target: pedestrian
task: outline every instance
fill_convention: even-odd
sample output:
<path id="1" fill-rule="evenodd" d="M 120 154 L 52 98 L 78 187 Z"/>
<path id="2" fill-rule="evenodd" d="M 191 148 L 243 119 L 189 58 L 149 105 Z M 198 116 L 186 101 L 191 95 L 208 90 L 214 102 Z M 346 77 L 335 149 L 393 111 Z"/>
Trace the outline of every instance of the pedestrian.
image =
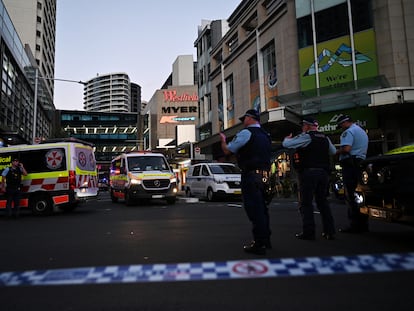
<path id="1" fill-rule="evenodd" d="M 5 190 L 7 201 L 6 206 L 7 216 L 10 217 L 14 215 L 15 218 L 19 217 L 20 204 L 21 192 L 21 187 L 22 175 L 26 176 L 27 172 L 24 167 L 22 162 L 21 164 L 18 158 L 14 158 L 10 166 L 4 169 L 2 174 L 1 188 L 3 192 Z M 12 202 L 14 205 L 12 208 Z"/>
<path id="2" fill-rule="evenodd" d="M 271 248 L 270 234 L 271 234 L 268 208 L 265 201 L 265 184 L 263 178 L 267 179 L 270 168 L 271 150 L 271 139 L 269 134 L 260 126 L 260 115 L 258 111 L 254 109 L 250 109 L 240 118 L 245 128 L 238 132 L 232 141 L 227 144 L 225 135 L 220 132 L 221 140 L 221 146 L 225 155 L 236 154 L 238 165 L 241 170 L 241 185 L 243 204 L 245 210 L 248 218 L 252 224 L 252 229 L 253 241 L 249 244 L 244 246 L 244 252 L 262 255 L 266 254 L 266 250 Z"/>
<path id="3" fill-rule="evenodd" d="M 303 132 L 293 138 L 292 134 L 284 138 L 282 145 L 286 148 L 296 149 L 295 166 L 298 174 L 299 182 L 300 210 L 302 221 L 302 232 L 295 234 L 296 238 L 303 240 L 315 240 L 315 226 L 313 200 L 315 197 L 316 206 L 320 212 L 323 228 L 322 236 L 326 239 L 331 240 L 335 238 L 335 230 L 334 221 L 327 197 L 327 190 L 329 186 L 329 181 L 331 157 L 337 152 L 335 147 L 327 136 L 318 130 L 318 121 L 310 117 L 305 117 L 301 122 Z"/>
<path id="4" fill-rule="evenodd" d="M 361 213 L 356 202 L 355 203 L 354 193 L 357 186 L 361 170 L 360 164 L 366 157 L 369 139 L 365 131 L 360 126 L 353 122 L 350 116 L 346 115 L 341 115 L 337 121 L 338 128 L 342 128 L 343 131 L 340 138 L 340 147 L 337 152 L 339 155 L 339 161 L 341 166 L 345 192 L 345 197 L 348 207 L 348 216 L 350 223 L 348 227 L 339 230 L 340 232 L 349 233 L 361 233 L 369 231 L 368 220 L 368 215 Z"/>

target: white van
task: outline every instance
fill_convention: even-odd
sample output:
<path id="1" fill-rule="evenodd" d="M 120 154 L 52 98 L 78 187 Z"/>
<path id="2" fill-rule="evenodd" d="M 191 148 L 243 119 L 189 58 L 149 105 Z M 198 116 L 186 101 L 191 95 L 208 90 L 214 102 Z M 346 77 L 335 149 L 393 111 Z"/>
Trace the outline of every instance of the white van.
<path id="1" fill-rule="evenodd" d="M 194 196 L 207 199 L 209 202 L 220 198 L 228 197 L 241 198 L 241 171 L 237 166 L 231 163 L 201 163 L 190 166 L 186 178 L 185 191 L 187 197 Z"/>
<path id="2" fill-rule="evenodd" d="M 21 209 L 30 208 L 35 215 L 46 215 L 58 210 L 70 211 L 74 209 L 80 201 L 84 201 L 90 199 L 96 199 L 98 192 L 96 163 L 92 144 L 73 138 L 64 138 L 62 139 L 54 139 L 43 142 L 39 144 L 29 145 L 19 145 L 0 148 L 0 179 L 2 170 L 11 165 L 12 159 L 17 158 L 23 163 L 28 175 L 22 177 L 22 197 L 20 201 L 20 205 Z M 5 209 L 6 205 L 6 199 L 3 192 L 0 196 L 0 209 Z"/>
<path id="3" fill-rule="evenodd" d="M 127 205 L 131 205 L 135 201 L 149 199 L 165 199 L 169 205 L 176 203 L 176 196 L 178 192 L 177 181 L 176 176 L 165 157 L 162 153 L 141 151 L 122 154 L 116 157 L 111 161 L 110 176 L 110 193 L 112 201 L 117 203 L 118 199 L 123 199 Z"/>

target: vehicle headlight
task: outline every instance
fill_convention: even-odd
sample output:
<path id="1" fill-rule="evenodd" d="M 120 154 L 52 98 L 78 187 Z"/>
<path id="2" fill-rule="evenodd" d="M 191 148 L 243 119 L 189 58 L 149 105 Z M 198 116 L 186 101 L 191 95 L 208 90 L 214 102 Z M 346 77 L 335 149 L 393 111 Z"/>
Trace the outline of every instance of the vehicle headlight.
<path id="1" fill-rule="evenodd" d="M 140 184 L 141 184 L 141 180 L 137 179 L 131 179 L 130 183 L 135 185 Z"/>
<path id="2" fill-rule="evenodd" d="M 385 179 L 385 176 L 383 172 L 382 171 L 378 171 L 380 172 L 377 172 L 377 178 L 379 183 L 384 183 Z"/>
<path id="3" fill-rule="evenodd" d="M 363 171 L 361 175 L 361 179 L 362 183 L 366 185 L 367 184 L 368 184 L 369 179 L 369 175 L 367 171 Z"/>
<path id="4" fill-rule="evenodd" d="M 359 204 L 357 205 L 362 205 L 364 202 L 364 198 L 362 194 L 355 192 L 354 193 L 354 199 L 355 203 Z"/>

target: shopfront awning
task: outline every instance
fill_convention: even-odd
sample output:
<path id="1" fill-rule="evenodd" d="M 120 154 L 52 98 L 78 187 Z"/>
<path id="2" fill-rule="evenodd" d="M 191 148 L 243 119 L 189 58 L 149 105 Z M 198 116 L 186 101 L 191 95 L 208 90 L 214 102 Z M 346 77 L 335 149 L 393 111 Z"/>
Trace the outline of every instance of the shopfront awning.
<path id="1" fill-rule="evenodd" d="M 274 109 L 261 113 L 261 124 L 265 130 L 269 132 L 274 142 L 281 142 L 282 139 L 290 133 L 300 129 L 299 123 L 301 119 L 301 116 L 291 110 L 287 107 L 279 107 Z M 212 153 L 219 152 L 220 148 L 220 137 L 218 133 L 212 136 L 195 144 L 196 146 L 201 148 L 202 153 Z M 231 140 L 239 131 L 243 129 L 243 123 L 236 124 L 237 125 L 225 130 L 224 134 Z"/>

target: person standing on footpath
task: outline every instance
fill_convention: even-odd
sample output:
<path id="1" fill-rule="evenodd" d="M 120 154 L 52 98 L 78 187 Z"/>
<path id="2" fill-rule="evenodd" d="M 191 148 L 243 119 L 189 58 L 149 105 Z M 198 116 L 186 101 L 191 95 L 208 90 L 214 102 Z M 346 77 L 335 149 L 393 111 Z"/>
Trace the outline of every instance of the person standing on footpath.
<path id="1" fill-rule="evenodd" d="M 3 170 L 2 175 L 1 189 L 6 192 L 7 201 L 6 206 L 7 216 L 10 217 L 12 216 L 12 210 L 16 219 L 19 215 L 20 205 L 21 191 L 21 187 L 22 175 L 26 176 L 27 172 L 24 167 L 22 163 L 19 162 L 19 159 L 15 158 L 12 162 L 11 166 Z M 14 207 L 12 209 L 12 203 L 14 203 Z M 5 181 L 6 183 L 6 190 L 5 187 Z"/>
<path id="2" fill-rule="evenodd" d="M 323 228 L 322 236 L 326 239 L 331 240 L 335 238 L 335 229 L 334 222 L 327 196 L 327 190 L 329 186 L 330 159 L 331 155 L 335 155 L 336 149 L 328 137 L 318 130 L 318 121 L 312 118 L 306 117 L 301 121 L 302 129 L 302 133 L 294 137 L 292 133 L 283 140 L 282 145 L 286 148 L 292 148 L 296 149 L 297 157 L 295 165 L 299 179 L 300 211 L 302 218 L 302 232 L 295 235 L 297 239 L 306 240 L 315 240 L 315 228 L 313 198 L 314 198 L 321 215 Z"/>
<path id="3" fill-rule="evenodd" d="M 265 186 L 262 178 L 268 178 L 268 172 L 270 168 L 271 150 L 271 139 L 269 134 L 263 130 L 260 124 L 260 115 L 258 111 L 254 109 L 249 109 L 240 119 L 244 125 L 244 129 L 237 133 L 233 140 L 227 144 L 225 135 L 220 132 L 221 140 L 221 146 L 225 155 L 235 154 L 241 171 L 241 188 L 244 208 L 248 217 L 252 224 L 253 241 L 248 245 L 244 245 L 244 252 L 262 255 L 266 254 L 266 250 L 271 248 L 270 236 L 271 234 L 268 208 L 265 201 Z"/>
<path id="4" fill-rule="evenodd" d="M 354 123 L 350 116 L 346 115 L 341 115 L 337 121 L 338 128 L 342 128 L 343 131 L 340 138 L 340 147 L 337 152 L 339 155 L 339 161 L 342 168 L 342 172 L 345 189 L 345 196 L 348 207 L 348 217 L 350 222 L 349 227 L 339 230 L 340 232 L 349 233 L 361 233 L 369 231 L 368 222 L 368 215 L 362 214 L 359 210 L 354 198 L 354 193 L 357 186 L 361 170 L 360 164 L 366 157 L 369 139 L 365 131 L 361 127 Z"/>

